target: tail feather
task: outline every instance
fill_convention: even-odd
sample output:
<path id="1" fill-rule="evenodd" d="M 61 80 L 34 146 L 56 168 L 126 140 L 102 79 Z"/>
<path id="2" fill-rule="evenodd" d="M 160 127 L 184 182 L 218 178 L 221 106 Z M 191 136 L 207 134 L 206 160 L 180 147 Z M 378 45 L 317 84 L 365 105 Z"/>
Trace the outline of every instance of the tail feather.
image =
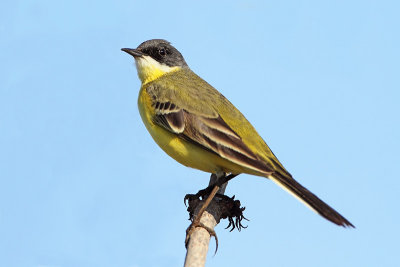
<path id="1" fill-rule="evenodd" d="M 311 192 L 300 184 L 290 176 L 284 175 L 276 172 L 268 177 L 276 183 L 285 189 L 305 204 L 310 208 L 328 220 L 340 226 L 347 227 L 355 227 L 349 221 L 331 207 L 324 202 Z"/>

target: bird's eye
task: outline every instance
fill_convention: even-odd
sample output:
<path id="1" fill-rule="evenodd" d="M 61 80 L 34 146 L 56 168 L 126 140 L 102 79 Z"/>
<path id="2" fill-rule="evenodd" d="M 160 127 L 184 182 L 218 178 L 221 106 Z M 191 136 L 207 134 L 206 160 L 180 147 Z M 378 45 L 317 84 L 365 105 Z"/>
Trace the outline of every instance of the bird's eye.
<path id="1" fill-rule="evenodd" d="M 159 54 L 162 56 L 165 56 L 166 54 L 166 50 L 164 48 L 160 48 L 159 50 Z"/>

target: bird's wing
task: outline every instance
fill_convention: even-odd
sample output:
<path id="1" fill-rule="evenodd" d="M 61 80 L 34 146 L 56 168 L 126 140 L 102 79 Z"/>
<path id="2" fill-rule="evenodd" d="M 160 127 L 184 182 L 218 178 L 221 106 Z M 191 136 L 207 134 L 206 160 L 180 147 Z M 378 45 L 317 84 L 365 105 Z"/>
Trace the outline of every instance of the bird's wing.
<path id="1" fill-rule="evenodd" d="M 215 153 L 221 157 L 239 165 L 264 174 L 266 177 L 277 169 L 257 153 L 244 141 L 243 136 L 230 126 L 219 112 L 217 107 L 221 105 L 230 105 L 235 117 L 245 117 L 231 104 L 217 91 L 212 87 L 206 83 L 199 86 L 205 91 L 198 92 L 199 84 L 191 84 L 189 79 L 184 83 L 185 87 L 179 87 L 185 77 L 182 77 L 179 82 L 166 84 L 161 81 L 152 84 L 146 88 L 152 100 L 152 104 L 155 111 L 153 121 L 158 125 L 186 140 Z M 248 121 L 245 119 L 246 124 L 241 126 L 254 131 L 253 136 L 260 138 L 266 148 L 269 149 Z"/>
<path id="2" fill-rule="evenodd" d="M 197 113 L 193 113 L 176 105 L 171 100 L 166 102 L 155 102 L 155 115 L 153 119 L 155 123 L 171 132 L 188 141 L 197 144 L 205 149 L 213 152 L 225 159 L 244 167 L 263 173 L 271 173 L 272 171 L 263 161 L 246 146 L 239 135 L 233 131 L 219 115 L 215 117 L 210 117 L 206 115 L 201 115 Z"/>

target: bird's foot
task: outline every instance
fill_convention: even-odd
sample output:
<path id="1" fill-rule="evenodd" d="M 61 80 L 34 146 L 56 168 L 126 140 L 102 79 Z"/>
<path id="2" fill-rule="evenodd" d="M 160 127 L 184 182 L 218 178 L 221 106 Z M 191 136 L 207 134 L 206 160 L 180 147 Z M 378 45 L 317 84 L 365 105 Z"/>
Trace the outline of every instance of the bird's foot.
<path id="1" fill-rule="evenodd" d="M 189 202 L 195 200 L 205 199 L 211 192 L 213 188 L 211 187 L 207 187 L 207 188 L 200 190 L 195 194 L 186 194 L 184 198 L 185 207 L 186 205 L 187 207 L 187 202 Z"/>
<path id="2" fill-rule="evenodd" d="M 227 218 L 229 222 L 228 226 L 224 229 L 227 229 L 231 227 L 230 231 L 233 231 L 235 228 L 239 231 L 244 228 L 248 228 L 247 227 L 242 225 L 242 219 L 249 221 L 245 216 L 244 218 L 243 212 L 245 209 L 245 207 L 241 207 L 241 204 L 239 200 L 235 200 L 235 196 L 231 197 L 231 198 L 227 196 L 218 194 L 217 193 L 216 198 L 217 196 L 220 202 L 220 206 L 222 210 L 221 214 L 221 218 L 223 219 Z"/>
<path id="3" fill-rule="evenodd" d="M 201 202 L 202 203 L 208 197 L 211 192 L 210 187 L 208 187 L 199 191 L 195 194 L 186 194 L 184 198 L 184 205 L 188 207 L 187 210 L 189 213 L 189 220 L 193 220 L 195 210 Z M 220 195 L 218 194 L 217 194 L 215 195 Z"/>
<path id="4" fill-rule="evenodd" d="M 231 197 L 224 195 L 220 194 L 216 194 L 215 199 L 218 203 L 221 210 L 221 219 L 228 219 L 229 223 L 226 229 L 231 228 L 230 231 L 232 231 L 236 228 L 240 232 L 243 228 L 247 228 L 247 226 L 242 225 L 242 220 L 250 221 L 242 214 L 246 207 L 241 207 L 241 203 L 239 200 L 235 200 L 235 196 Z M 195 194 L 187 194 L 185 197 L 185 206 L 187 200 L 188 206 L 187 210 L 189 213 L 189 220 L 193 220 L 195 210 L 202 200 L 200 198 L 204 199 L 206 195 L 203 195 L 204 189 Z"/>

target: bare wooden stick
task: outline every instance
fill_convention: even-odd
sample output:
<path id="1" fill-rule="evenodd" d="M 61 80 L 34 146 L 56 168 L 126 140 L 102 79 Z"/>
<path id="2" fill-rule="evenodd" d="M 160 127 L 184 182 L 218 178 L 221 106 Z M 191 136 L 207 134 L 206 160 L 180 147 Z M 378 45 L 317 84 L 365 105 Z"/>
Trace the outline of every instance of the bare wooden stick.
<path id="1" fill-rule="evenodd" d="M 185 260 L 185 267 L 196 267 L 205 266 L 206 259 L 209 246 L 209 242 L 211 238 L 210 234 L 207 230 L 202 227 L 196 227 L 194 231 L 191 233 L 189 241 L 187 248 L 187 252 Z M 212 201 L 201 217 L 200 222 L 206 227 L 210 229 L 214 229 L 217 224 L 220 222 L 221 212 L 216 201 Z M 218 179 L 217 175 L 212 174 L 210 178 L 210 185 L 215 183 Z M 224 194 L 227 184 L 228 183 L 224 183 L 220 188 L 218 192 L 220 194 Z M 194 214 L 194 219 L 199 214 L 200 210 L 203 205 L 199 204 L 197 207 Z"/>

